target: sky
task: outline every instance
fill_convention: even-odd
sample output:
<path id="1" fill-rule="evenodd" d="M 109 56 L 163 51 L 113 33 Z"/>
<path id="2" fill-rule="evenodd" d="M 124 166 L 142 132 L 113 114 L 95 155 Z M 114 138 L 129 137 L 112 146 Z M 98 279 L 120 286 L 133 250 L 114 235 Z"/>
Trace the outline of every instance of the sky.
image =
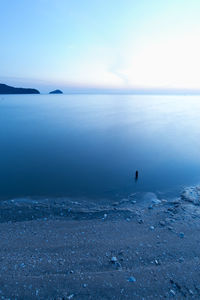
<path id="1" fill-rule="evenodd" d="M 25 86 L 35 87 L 46 92 L 49 88 L 76 89 L 147 89 L 200 89 L 200 0 L 195 0 L 0 0 L 0 35 L 1 39 L 0 52 L 0 82 L 18 86 Z"/>

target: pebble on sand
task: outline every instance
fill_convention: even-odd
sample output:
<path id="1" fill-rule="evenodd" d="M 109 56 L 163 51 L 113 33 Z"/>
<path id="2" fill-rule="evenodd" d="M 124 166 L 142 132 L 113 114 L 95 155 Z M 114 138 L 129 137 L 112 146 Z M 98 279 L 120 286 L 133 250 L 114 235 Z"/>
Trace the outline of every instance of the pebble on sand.
<path id="1" fill-rule="evenodd" d="M 113 263 L 116 263 L 117 261 L 117 259 L 114 255 L 111 259 L 112 264 Z"/>
<path id="2" fill-rule="evenodd" d="M 164 221 L 160 221 L 159 223 L 161 226 L 165 226 L 165 222 Z"/>
<path id="3" fill-rule="evenodd" d="M 175 296 L 176 295 L 175 291 L 171 289 L 170 292 L 171 295 Z"/>
<path id="4" fill-rule="evenodd" d="M 135 277 L 132 276 L 128 278 L 128 282 L 136 282 L 136 281 Z"/>

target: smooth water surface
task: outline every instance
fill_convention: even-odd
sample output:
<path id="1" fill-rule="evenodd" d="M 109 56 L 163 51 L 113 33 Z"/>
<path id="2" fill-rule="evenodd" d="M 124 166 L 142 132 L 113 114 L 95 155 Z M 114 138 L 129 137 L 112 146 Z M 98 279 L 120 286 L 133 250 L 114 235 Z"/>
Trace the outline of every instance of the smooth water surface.
<path id="1" fill-rule="evenodd" d="M 199 182 L 200 176 L 200 96 L 156 96 L 122 95 L 0 95 L 0 197 L 42 196 L 49 197 L 61 196 L 99 198 L 123 197 L 136 191 L 154 192 L 172 190 L 176 189 L 183 185 L 188 185 Z M 136 169 L 139 170 L 139 179 L 136 183 L 134 178 Z"/>

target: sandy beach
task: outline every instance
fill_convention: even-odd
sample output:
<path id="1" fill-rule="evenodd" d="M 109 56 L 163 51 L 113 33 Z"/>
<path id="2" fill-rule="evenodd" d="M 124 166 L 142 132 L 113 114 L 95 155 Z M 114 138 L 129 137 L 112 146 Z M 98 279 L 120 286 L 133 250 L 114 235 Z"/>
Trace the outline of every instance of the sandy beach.
<path id="1" fill-rule="evenodd" d="M 6 201 L 1 204 L 0 244 L 1 258 L 0 281 L 0 299 L 120 299 L 200 299 L 199 248 L 200 244 L 200 211 L 199 206 L 180 197 L 171 201 L 153 199 L 151 194 L 150 200 L 138 204 L 132 199 L 125 199 L 109 207 L 103 206 L 91 209 L 80 207 L 79 203 L 66 201 L 64 206 L 64 200 L 49 207 L 49 214 L 37 216 L 47 210 L 46 206 L 37 201 L 34 204 L 24 200 Z"/>

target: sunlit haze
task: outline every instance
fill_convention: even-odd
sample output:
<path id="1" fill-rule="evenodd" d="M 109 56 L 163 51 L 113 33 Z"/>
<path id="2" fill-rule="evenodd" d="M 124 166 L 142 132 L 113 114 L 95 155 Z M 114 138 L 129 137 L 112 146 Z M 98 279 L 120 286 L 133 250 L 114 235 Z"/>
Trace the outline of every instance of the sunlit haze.
<path id="1" fill-rule="evenodd" d="M 0 82 L 14 85 L 33 86 L 45 92 L 50 88 L 62 88 L 66 91 L 71 88 L 122 89 L 173 89 L 196 90 L 200 89 L 200 6 L 200 0 L 139 0 L 100 0 L 33 0 L 0 0 L 1 13 L 0 26 L 1 43 L 0 52 Z"/>

